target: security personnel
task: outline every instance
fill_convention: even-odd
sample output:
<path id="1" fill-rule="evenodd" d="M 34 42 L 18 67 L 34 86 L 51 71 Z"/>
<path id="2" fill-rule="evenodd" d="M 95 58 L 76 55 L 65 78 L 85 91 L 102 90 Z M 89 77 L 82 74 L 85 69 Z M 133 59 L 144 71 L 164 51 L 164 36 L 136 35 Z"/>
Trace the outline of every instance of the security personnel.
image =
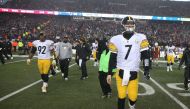
<path id="1" fill-rule="evenodd" d="M 22 41 L 20 40 L 18 43 L 18 47 L 19 55 L 23 54 L 22 53 L 23 47 L 24 45 Z"/>
<path id="2" fill-rule="evenodd" d="M 179 65 L 179 70 L 181 66 L 185 61 L 185 65 L 186 67 L 185 66 L 184 79 L 184 86 L 185 90 L 188 90 L 190 87 L 190 50 L 188 44 L 185 50 L 184 50 L 182 58 Z"/>
<path id="3" fill-rule="evenodd" d="M 100 84 L 103 94 L 101 97 L 102 98 L 110 98 L 112 93 L 111 94 L 112 90 L 110 84 L 108 84 L 106 80 L 108 73 L 109 61 L 111 53 L 108 48 L 106 44 L 106 43 L 105 41 L 103 45 L 102 43 L 101 49 L 104 51 L 100 52 L 101 56 L 100 54 L 99 67 L 99 76 L 98 76 Z M 113 72 L 115 72 L 114 70 Z"/>
<path id="4" fill-rule="evenodd" d="M 56 48 L 56 51 L 57 57 L 59 60 L 60 67 L 62 74 L 62 78 L 63 76 L 64 80 L 68 80 L 68 76 L 69 64 L 72 57 L 72 46 L 70 42 L 69 41 L 69 37 L 66 35 L 65 35 L 62 42 L 59 42 Z"/>

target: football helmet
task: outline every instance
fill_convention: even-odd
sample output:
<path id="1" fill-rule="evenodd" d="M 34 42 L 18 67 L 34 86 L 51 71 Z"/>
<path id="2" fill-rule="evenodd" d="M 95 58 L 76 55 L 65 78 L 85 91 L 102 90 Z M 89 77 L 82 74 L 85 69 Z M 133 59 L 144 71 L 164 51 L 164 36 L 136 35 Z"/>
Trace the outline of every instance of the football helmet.
<path id="1" fill-rule="evenodd" d="M 158 46 L 158 42 L 156 42 L 155 44 L 156 48 Z"/>
<path id="2" fill-rule="evenodd" d="M 134 32 L 135 30 L 135 21 L 132 17 L 128 16 L 124 18 L 123 19 L 121 23 L 127 32 Z"/>

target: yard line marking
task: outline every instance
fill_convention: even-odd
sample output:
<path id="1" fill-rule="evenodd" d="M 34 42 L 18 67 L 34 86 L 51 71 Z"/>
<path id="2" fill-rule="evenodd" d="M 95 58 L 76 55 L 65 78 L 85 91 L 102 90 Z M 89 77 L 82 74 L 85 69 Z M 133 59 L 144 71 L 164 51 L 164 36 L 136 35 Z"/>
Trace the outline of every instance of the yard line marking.
<path id="1" fill-rule="evenodd" d="M 149 79 L 156 85 L 164 92 L 172 99 L 179 105 L 183 108 L 181 109 L 190 109 L 185 105 L 179 100 L 168 91 L 165 89 L 157 82 L 152 78 Z M 141 70 L 140 68 L 140 72 L 145 73 Z"/>
<path id="2" fill-rule="evenodd" d="M 20 62 L 26 61 L 26 58 L 25 60 L 20 60 L 11 62 L 7 62 L 4 64 L 10 64 Z"/>
<path id="3" fill-rule="evenodd" d="M 41 82 L 42 82 L 42 80 L 38 80 L 38 81 L 32 83 L 24 87 L 9 94 L 0 98 L 0 102 L 2 102 L 2 101 L 7 99 L 14 95 L 15 95 L 33 86 Z M 77 64 L 75 63 L 71 65 L 70 64 L 69 68 Z M 51 77 L 52 77 L 52 75 L 48 76 Z"/>

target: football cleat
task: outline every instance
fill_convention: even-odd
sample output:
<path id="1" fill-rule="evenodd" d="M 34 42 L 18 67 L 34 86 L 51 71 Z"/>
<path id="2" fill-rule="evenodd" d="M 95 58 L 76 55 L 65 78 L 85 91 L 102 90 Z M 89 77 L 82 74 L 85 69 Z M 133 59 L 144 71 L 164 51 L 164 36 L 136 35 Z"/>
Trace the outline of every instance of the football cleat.
<path id="1" fill-rule="evenodd" d="M 150 79 L 150 75 L 149 72 L 145 71 L 144 72 L 144 78 L 148 80 Z"/>
<path id="2" fill-rule="evenodd" d="M 107 98 L 111 98 L 112 97 L 112 93 L 110 91 L 107 96 Z"/>
<path id="3" fill-rule="evenodd" d="M 129 105 L 129 109 L 135 109 L 135 103 L 134 105 L 130 105 L 130 102 Z"/>
<path id="4" fill-rule="evenodd" d="M 190 83 L 188 83 L 188 87 L 190 90 Z"/>
<path id="5" fill-rule="evenodd" d="M 42 93 L 47 93 L 47 90 L 45 86 L 41 86 L 43 87 L 40 89 L 42 89 Z"/>
<path id="6" fill-rule="evenodd" d="M 65 81 L 69 81 L 68 80 L 67 76 L 66 78 L 64 78 Z"/>
<path id="7" fill-rule="evenodd" d="M 102 95 L 101 98 L 103 99 L 107 98 L 107 95 Z"/>
<path id="8" fill-rule="evenodd" d="M 85 77 L 81 77 L 80 80 L 85 80 L 86 78 Z"/>

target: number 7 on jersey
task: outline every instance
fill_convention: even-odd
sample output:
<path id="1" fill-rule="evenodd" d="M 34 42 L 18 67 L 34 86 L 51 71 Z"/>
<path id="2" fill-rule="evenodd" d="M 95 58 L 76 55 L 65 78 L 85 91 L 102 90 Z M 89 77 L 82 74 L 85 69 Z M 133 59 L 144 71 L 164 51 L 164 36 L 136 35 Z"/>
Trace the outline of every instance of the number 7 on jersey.
<path id="1" fill-rule="evenodd" d="M 132 45 L 126 45 L 124 46 L 129 48 L 128 49 L 126 56 L 125 57 L 126 61 L 128 57 L 131 49 L 132 47 Z"/>

